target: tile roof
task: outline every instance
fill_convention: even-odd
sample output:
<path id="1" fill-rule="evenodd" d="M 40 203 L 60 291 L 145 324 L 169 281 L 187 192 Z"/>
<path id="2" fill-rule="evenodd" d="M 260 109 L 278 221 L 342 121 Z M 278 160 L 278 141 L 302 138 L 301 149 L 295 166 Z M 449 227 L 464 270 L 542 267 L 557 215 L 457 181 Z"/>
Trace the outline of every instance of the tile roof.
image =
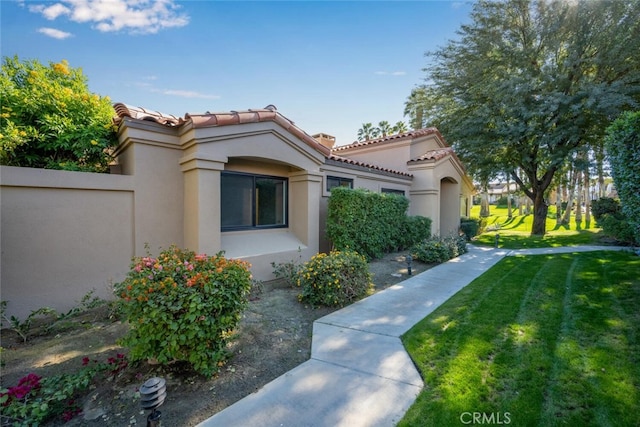
<path id="1" fill-rule="evenodd" d="M 414 175 L 404 172 L 398 171 L 388 168 L 355 160 L 345 157 L 332 154 L 327 157 L 328 160 L 332 160 L 338 162 L 345 163 L 351 165 L 384 172 L 391 174 L 411 177 Z"/>
<path id="2" fill-rule="evenodd" d="M 184 118 L 179 118 L 143 108 L 130 106 L 122 103 L 118 103 L 113 105 L 118 117 L 115 122 L 117 123 L 125 117 L 130 117 L 136 119 L 153 121 L 168 126 L 179 126 L 191 122 L 195 128 L 201 128 L 260 122 L 273 121 L 291 133 L 311 147 L 322 153 L 326 156 L 330 156 L 330 150 L 324 146 L 297 126 L 290 120 L 278 112 L 275 106 L 269 105 L 263 109 L 251 109 L 244 111 L 236 111 L 216 113 L 192 114 L 187 113 Z"/>
<path id="3" fill-rule="evenodd" d="M 436 161 L 441 159 L 450 155 L 455 155 L 452 147 L 445 147 L 436 150 L 432 150 L 428 151 L 424 154 L 416 158 L 408 160 L 408 163 L 415 162 L 430 160 L 434 160 Z"/>
<path id="4" fill-rule="evenodd" d="M 175 116 L 161 113 L 157 111 L 144 109 L 146 108 L 133 106 L 121 103 L 117 103 L 113 105 L 116 112 L 117 116 L 114 120 L 117 124 L 125 117 L 130 117 L 134 119 L 153 121 L 165 125 L 172 126 L 176 126 L 183 123 L 183 119 Z"/>
<path id="5" fill-rule="evenodd" d="M 436 127 L 414 130 L 381 138 L 362 141 L 357 141 L 350 144 L 333 148 L 333 151 L 344 151 L 361 148 L 388 142 L 414 138 L 427 135 L 436 134 L 444 141 L 444 139 Z"/>

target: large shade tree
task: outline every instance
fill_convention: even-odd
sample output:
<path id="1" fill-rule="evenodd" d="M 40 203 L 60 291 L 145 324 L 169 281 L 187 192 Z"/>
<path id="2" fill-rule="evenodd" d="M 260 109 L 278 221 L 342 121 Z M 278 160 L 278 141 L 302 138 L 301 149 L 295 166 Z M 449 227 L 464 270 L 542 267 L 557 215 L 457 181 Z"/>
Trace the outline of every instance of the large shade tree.
<path id="1" fill-rule="evenodd" d="M 535 205 L 532 234 L 544 234 L 548 206 L 545 197 L 555 174 L 577 150 L 596 143 L 603 137 L 604 129 L 623 110 L 637 106 L 640 90 L 640 1 L 551 1 L 510 0 L 499 2 L 480 1 L 475 4 L 471 15 L 472 21 L 458 31 L 459 38 L 435 52 L 426 54 L 433 60 L 426 69 L 426 83 L 412 91 L 405 110 L 413 123 L 424 118 L 410 116 L 414 111 L 439 128 L 454 145 L 458 154 L 468 166 L 472 174 L 481 182 L 506 170 Z"/>

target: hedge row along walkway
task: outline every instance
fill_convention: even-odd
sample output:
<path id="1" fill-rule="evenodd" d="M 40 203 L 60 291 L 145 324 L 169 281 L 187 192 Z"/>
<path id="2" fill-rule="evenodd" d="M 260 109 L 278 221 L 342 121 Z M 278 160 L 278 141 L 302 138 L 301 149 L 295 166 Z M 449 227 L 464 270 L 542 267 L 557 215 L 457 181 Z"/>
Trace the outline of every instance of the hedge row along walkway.
<path id="1" fill-rule="evenodd" d="M 322 427 L 393 426 L 402 418 L 423 387 L 422 379 L 399 339 L 407 331 L 457 292 L 494 265 L 505 256 L 562 253 L 601 250 L 619 250 L 624 248 L 591 246 L 516 250 L 493 249 L 469 246 L 469 253 L 435 267 L 324 317 L 314 322 L 311 359 L 200 424 L 201 427 L 259 426 L 263 427 L 298 426 Z"/>

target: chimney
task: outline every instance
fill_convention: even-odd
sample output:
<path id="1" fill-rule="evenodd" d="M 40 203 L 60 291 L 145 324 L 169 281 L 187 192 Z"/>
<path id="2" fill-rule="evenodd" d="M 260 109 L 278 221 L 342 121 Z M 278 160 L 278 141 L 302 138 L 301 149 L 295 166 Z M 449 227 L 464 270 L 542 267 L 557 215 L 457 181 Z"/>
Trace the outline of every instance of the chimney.
<path id="1" fill-rule="evenodd" d="M 319 133 L 312 136 L 316 141 L 325 147 L 331 150 L 335 144 L 336 140 L 335 137 L 327 134 L 321 133 Z"/>

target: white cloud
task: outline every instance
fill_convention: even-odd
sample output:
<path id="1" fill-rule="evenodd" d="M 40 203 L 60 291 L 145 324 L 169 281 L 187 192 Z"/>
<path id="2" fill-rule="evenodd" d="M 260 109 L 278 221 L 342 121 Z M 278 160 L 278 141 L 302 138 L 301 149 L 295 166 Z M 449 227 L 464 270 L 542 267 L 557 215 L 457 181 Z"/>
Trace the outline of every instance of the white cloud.
<path id="1" fill-rule="evenodd" d="M 50 37 L 62 40 L 72 36 L 72 34 L 67 32 L 52 28 L 43 27 L 38 29 L 38 32 L 46 35 Z"/>
<path id="2" fill-rule="evenodd" d="M 63 16 L 74 22 L 83 23 L 92 23 L 96 29 L 102 32 L 108 32 L 127 31 L 131 33 L 150 34 L 156 33 L 162 29 L 186 26 L 189 22 L 189 15 L 179 13 L 180 6 L 176 4 L 174 0 L 62 0 L 52 5 L 36 4 L 28 7 L 31 12 L 38 13 L 51 21 Z"/>
<path id="3" fill-rule="evenodd" d="M 220 96 L 201 93 L 200 92 L 184 90 L 160 89 L 151 89 L 152 92 L 160 93 L 166 95 L 182 97 L 187 98 L 212 99 L 220 99 Z"/>
<path id="4" fill-rule="evenodd" d="M 406 75 L 406 72 L 404 71 L 396 71 L 392 72 L 384 71 L 376 71 L 375 74 L 378 75 L 383 75 L 398 76 L 402 76 Z"/>

